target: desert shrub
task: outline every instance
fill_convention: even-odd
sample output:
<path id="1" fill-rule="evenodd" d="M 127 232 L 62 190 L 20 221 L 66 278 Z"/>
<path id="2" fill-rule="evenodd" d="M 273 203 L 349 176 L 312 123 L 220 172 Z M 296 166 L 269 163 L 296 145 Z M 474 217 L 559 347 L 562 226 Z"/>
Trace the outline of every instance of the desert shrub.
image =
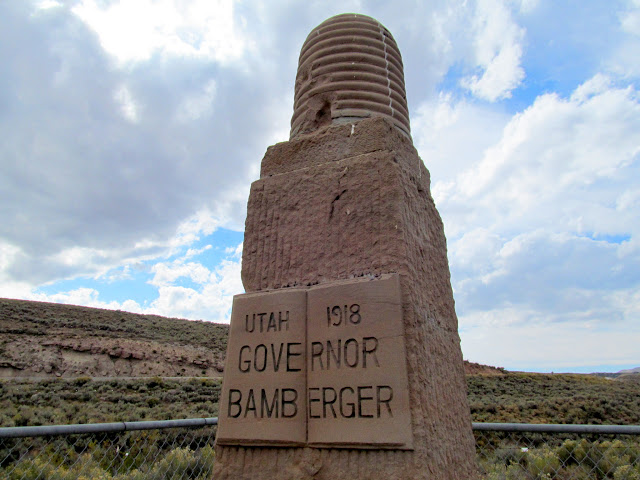
<path id="1" fill-rule="evenodd" d="M 548 479 L 567 480 L 640 480 L 640 442 L 632 437 L 623 437 L 612 440 L 591 440 L 587 438 L 572 438 L 561 441 L 554 435 L 548 435 L 540 441 L 531 442 L 531 437 L 520 437 L 521 443 L 517 443 L 508 435 L 500 440 L 493 435 L 477 449 L 480 453 L 479 460 L 483 480 L 544 480 Z M 537 443 L 537 448 L 528 446 Z"/>
<path id="2" fill-rule="evenodd" d="M 537 449 L 526 451 L 526 456 L 524 460 L 526 471 L 530 474 L 530 478 L 537 480 L 541 480 L 553 478 L 560 468 L 561 462 L 555 453 L 548 447 Z"/>
<path id="3" fill-rule="evenodd" d="M 635 466 L 629 465 L 625 465 L 618 467 L 615 471 L 613 475 L 614 480 L 640 480 L 640 465 L 636 464 Z"/>
<path id="4" fill-rule="evenodd" d="M 503 375 L 467 375 L 468 399 L 473 420 L 484 422 L 556 423 L 619 424 L 627 425 L 640 424 L 640 382 L 613 380 L 590 375 L 577 375 L 569 374 L 555 375 L 524 373 L 507 373 Z"/>
<path id="5" fill-rule="evenodd" d="M 194 451 L 188 447 L 180 447 L 161 452 L 153 441 L 158 439 L 150 438 L 117 448 L 108 441 L 90 444 L 88 450 L 80 455 L 74 455 L 72 451 L 67 450 L 57 453 L 50 449 L 34 450 L 25 456 L 16 464 L 0 467 L 0 478 L 11 480 L 146 480 L 184 479 L 203 480 L 208 477 L 213 467 L 215 456 L 213 448 L 207 444 Z"/>
<path id="6" fill-rule="evenodd" d="M 142 378 L 133 380 L 88 381 L 79 383 L 75 380 L 13 381 L 0 381 L 3 386 L 2 395 L 0 399 L 0 427 L 64 424 L 73 423 L 96 423 L 122 421 L 134 421 L 146 419 L 159 420 L 184 418 L 208 417 L 217 415 L 217 404 L 220 392 L 220 379 L 185 380 L 181 381 L 157 378 Z M 186 385 L 189 391 L 182 389 Z"/>

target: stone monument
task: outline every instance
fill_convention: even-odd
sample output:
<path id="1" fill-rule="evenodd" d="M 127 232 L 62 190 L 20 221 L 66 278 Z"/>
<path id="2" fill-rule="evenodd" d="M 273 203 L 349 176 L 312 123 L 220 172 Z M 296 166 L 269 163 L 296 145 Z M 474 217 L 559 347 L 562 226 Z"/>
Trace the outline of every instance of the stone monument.
<path id="1" fill-rule="evenodd" d="M 268 148 L 262 162 L 260 179 L 252 184 L 248 205 L 241 275 L 247 293 L 234 298 L 216 444 L 215 479 L 466 479 L 475 477 L 475 451 L 442 222 L 431 197 L 429 174 L 412 144 L 400 52 L 390 32 L 373 18 L 351 13 L 330 18 L 311 31 L 300 52 L 290 140 Z"/>

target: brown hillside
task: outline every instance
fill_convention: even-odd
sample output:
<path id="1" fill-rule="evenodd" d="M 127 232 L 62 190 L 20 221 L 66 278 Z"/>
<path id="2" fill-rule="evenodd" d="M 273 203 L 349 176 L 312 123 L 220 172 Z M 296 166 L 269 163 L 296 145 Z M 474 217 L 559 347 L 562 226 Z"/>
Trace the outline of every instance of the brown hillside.
<path id="1" fill-rule="evenodd" d="M 501 367 L 497 367 L 489 366 L 471 362 L 465 360 L 464 362 L 465 374 L 470 375 L 503 375 L 506 373 L 505 369 Z"/>
<path id="2" fill-rule="evenodd" d="M 22 300 L 0 299 L 0 378 L 50 377 L 76 377 L 80 376 L 101 377 L 174 376 L 198 376 L 217 377 L 222 372 L 228 332 L 226 325 L 101 309 Z"/>

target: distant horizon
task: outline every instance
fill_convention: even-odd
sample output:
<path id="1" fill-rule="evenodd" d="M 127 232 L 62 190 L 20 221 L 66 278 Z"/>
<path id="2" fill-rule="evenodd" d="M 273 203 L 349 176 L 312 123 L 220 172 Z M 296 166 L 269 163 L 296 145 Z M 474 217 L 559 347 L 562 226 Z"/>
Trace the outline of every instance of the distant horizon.
<path id="1" fill-rule="evenodd" d="M 580 374 L 603 373 L 618 373 L 623 370 L 628 370 L 640 367 L 640 363 L 635 365 L 603 365 L 585 366 L 561 367 L 557 369 L 545 370 L 526 368 L 513 368 L 515 369 L 506 368 L 506 370 L 513 372 L 519 371 L 529 373 L 556 374 Z"/>

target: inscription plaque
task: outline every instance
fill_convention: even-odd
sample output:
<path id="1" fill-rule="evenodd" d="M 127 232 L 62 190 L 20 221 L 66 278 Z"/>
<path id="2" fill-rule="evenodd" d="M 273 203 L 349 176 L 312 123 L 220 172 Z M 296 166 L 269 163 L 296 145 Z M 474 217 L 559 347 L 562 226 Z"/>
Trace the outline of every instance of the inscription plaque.
<path id="1" fill-rule="evenodd" d="M 400 284 L 398 274 L 387 274 L 375 279 L 344 281 L 308 288 L 239 295 L 234 297 L 224 380 L 220 404 L 217 443 L 233 445 L 307 445 L 312 447 L 412 449 L 413 441 L 409 403 Z"/>
<path id="2" fill-rule="evenodd" d="M 275 292 L 235 295 L 233 303 L 224 380 L 220 403 L 217 443 L 223 444 L 284 445 L 300 445 L 306 443 L 305 344 L 306 293 L 303 289 Z"/>
<path id="3" fill-rule="evenodd" d="M 412 449 L 412 437 L 400 288 L 399 275 L 385 275 L 380 279 L 345 282 L 310 288 L 307 298 L 307 368 L 308 442 L 310 446 L 397 448 Z"/>

